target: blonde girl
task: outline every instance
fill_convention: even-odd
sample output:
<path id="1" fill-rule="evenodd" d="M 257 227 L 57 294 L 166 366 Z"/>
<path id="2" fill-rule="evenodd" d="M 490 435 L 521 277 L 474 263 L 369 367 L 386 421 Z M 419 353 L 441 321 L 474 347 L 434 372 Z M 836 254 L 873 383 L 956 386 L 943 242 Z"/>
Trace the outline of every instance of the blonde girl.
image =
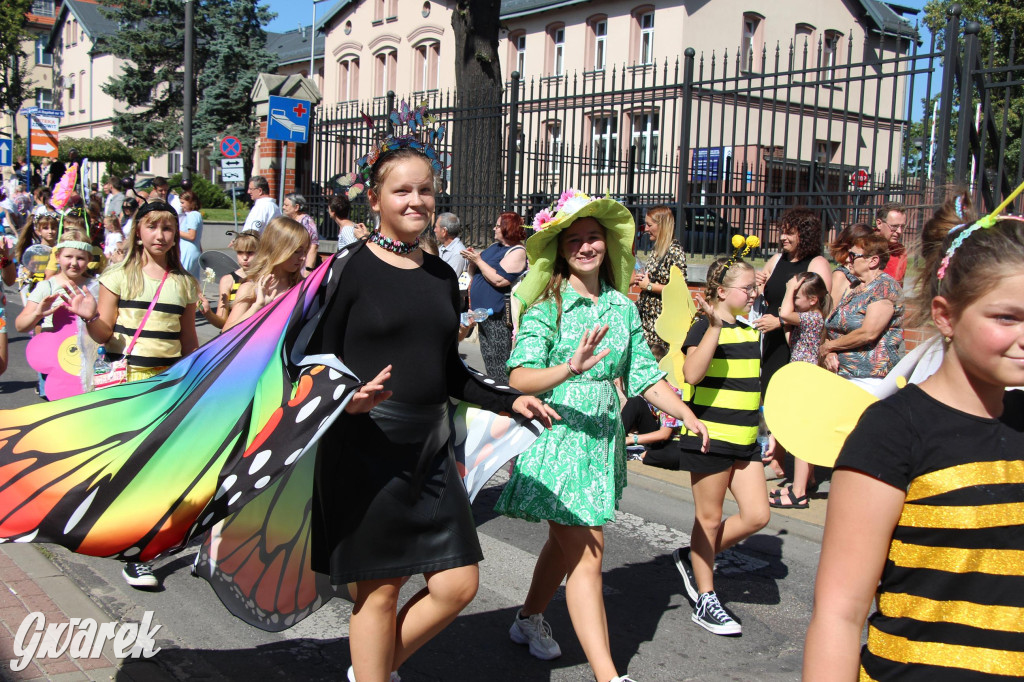
<path id="1" fill-rule="evenodd" d="M 770 516 L 760 451 L 756 443 L 759 419 L 760 393 L 760 333 L 736 320 L 748 312 L 757 294 L 754 268 L 742 261 L 720 259 L 709 267 L 705 295 L 695 297 L 702 316 L 691 328 L 684 343 L 684 380 L 695 388 L 691 405 L 710 433 L 710 446 L 705 454 L 696 449 L 697 440 L 690 432 L 680 436 L 680 469 L 690 471 L 695 510 L 690 546 L 675 550 L 674 559 L 690 599 L 695 602 L 692 621 L 717 635 L 741 635 L 741 625 L 722 607 L 714 589 L 714 559 L 717 554 L 756 533 L 767 524 Z M 726 490 L 732 491 L 740 512 L 723 520 L 723 503 Z"/>
<path id="2" fill-rule="evenodd" d="M 121 227 L 120 220 L 115 214 L 110 214 L 103 217 L 104 233 L 105 233 L 103 250 L 105 255 L 110 263 L 117 263 L 124 259 L 124 251 L 123 247 L 124 235 Z"/>
<path id="3" fill-rule="evenodd" d="M 85 321 L 88 334 L 95 342 L 103 345 L 110 361 L 120 360 L 136 332 L 142 326 L 137 340 L 128 357 L 128 381 L 142 380 L 160 373 L 198 347 L 195 325 L 197 282 L 185 272 L 180 263 L 177 214 L 171 206 L 160 200 L 141 206 L 127 240 L 128 250 L 124 261 L 101 274 L 98 303 L 88 292 L 80 290 L 71 303 L 71 309 Z M 134 587 L 153 588 L 159 583 L 147 564 L 127 563 L 123 571 L 126 581 Z M 154 298 L 157 302 L 148 313 Z"/>
<path id="4" fill-rule="evenodd" d="M 218 329 L 223 328 L 241 285 L 248 280 L 244 271 L 249 267 L 257 252 L 260 241 L 260 234 L 255 231 L 246 231 L 239 234 L 230 242 L 229 247 L 235 251 L 239 268 L 224 276 L 219 280 L 218 297 L 218 303 L 216 311 L 211 310 L 204 296 L 199 297 L 198 306 L 207 321 Z"/>
<path id="5" fill-rule="evenodd" d="M 225 331 L 250 317 L 263 307 L 275 300 L 302 279 L 305 258 L 309 248 L 309 234 L 301 224 L 290 218 L 280 216 L 270 221 L 259 239 L 259 247 L 246 272 L 247 281 L 240 286 L 223 329 Z"/>
<path id="6" fill-rule="evenodd" d="M 41 324 L 44 330 L 51 326 L 52 315 L 56 309 L 65 305 L 71 291 L 78 287 L 84 287 L 91 274 L 87 266 L 91 258 L 91 246 L 84 232 L 77 230 L 66 230 L 55 247 L 59 271 L 57 275 L 41 282 L 30 293 L 24 308 L 15 321 L 15 328 L 21 332 L 27 332 Z"/>
<path id="7" fill-rule="evenodd" d="M 963 193 L 947 202 L 924 227 L 921 252 L 924 257 L 917 306 L 943 337 L 943 358 L 936 372 L 919 384 L 912 383 L 867 408 L 841 448 L 832 480 L 814 596 L 814 608 L 805 646 L 803 679 L 808 681 L 903 680 L 1018 680 L 1024 670 L 1024 617 L 1021 596 L 1024 592 L 1024 520 L 1020 512 L 1024 474 L 1024 391 L 1006 389 L 1024 385 L 1024 222 L 1018 217 L 989 216 L 973 223 Z M 866 647 L 861 645 L 866 617 L 868 622 Z"/>
<path id="8" fill-rule="evenodd" d="M 52 248 L 56 245 L 59 228 L 59 215 L 55 212 L 44 212 L 31 215 L 22 230 L 15 246 L 15 257 L 19 267 L 19 279 L 24 283 L 21 289 L 23 304 L 27 302 L 27 297 L 37 284 L 45 278 L 46 263 L 49 259 L 49 254 L 44 254 L 32 257 L 32 263 L 26 262 L 25 251 L 31 246 L 39 244 Z"/>

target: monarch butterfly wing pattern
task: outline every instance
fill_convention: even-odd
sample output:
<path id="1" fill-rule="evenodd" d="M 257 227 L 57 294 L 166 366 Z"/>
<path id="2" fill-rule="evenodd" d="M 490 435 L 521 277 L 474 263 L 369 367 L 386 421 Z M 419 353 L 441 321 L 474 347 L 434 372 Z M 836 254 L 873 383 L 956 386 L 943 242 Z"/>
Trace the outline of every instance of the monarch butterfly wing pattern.
<path id="1" fill-rule="evenodd" d="M 285 351 L 314 321 L 328 283 L 345 262 L 342 253 L 282 298 L 155 377 L 57 401 L 0 412 L 0 541 L 57 543 L 79 553 L 124 559 L 145 560 L 181 548 L 190 537 L 241 507 L 294 461 L 292 443 L 315 440 L 358 382 L 335 358 L 285 358 Z M 303 365 L 309 365 L 295 387 L 290 377 Z M 289 423 L 288 439 L 277 436 L 280 423 Z M 317 371 L 316 365 L 336 365 Z"/>

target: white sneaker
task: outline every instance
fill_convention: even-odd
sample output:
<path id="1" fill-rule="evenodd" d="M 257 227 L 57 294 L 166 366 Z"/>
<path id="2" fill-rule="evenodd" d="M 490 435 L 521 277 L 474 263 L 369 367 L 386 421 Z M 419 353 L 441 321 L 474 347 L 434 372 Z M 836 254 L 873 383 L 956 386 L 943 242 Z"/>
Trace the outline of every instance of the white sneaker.
<path id="1" fill-rule="evenodd" d="M 353 666 L 349 666 L 347 673 L 347 678 L 349 682 L 356 682 Z M 401 679 L 397 671 L 393 671 L 390 676 L 390 682 L 401 682 Z"/>
<path id="2" fill-rule="evenodd" d="M 529 653 L 540 660 L 551 660 L 560 657 L 562 653 L 558 643 L 553 639 L 550 625 L 540 613 L 531 615 L 527 618 L 521 618 L 518 612 L 509 632 L 511 640 L 518 644 L 529 644 Z"/>
<path id="3" fill-rule="evenodd" d="M 610 682 L 636 682 L 632 678 L 627 675 L 622 676 L 618 676 L 611 679 Z"/>
<path id="4" fill-rule="evenodd" d="M 741 625 L 728 614 L 721 605 L 715 593 L 712 591 L 701 594 L 698 599 L 691 618 L 697 624 L 715 634 L 734 636 L 740 635 L 742 631 Z"/>

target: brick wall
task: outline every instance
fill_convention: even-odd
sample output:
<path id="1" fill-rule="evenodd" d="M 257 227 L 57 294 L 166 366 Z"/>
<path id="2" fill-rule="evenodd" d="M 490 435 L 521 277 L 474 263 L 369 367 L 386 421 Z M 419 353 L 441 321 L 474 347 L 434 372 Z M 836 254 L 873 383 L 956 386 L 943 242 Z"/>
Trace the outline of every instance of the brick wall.
<path id="1" fill-rule="evenodd" d="M 280 158 L 282 142 L 266 139 L 267 127 L 267 119 L 262 119 L 260 123 L 260 138 L 255 149 L 253 174 L 261 175 L 266 178 L 270 186 L 270 196 L 276 199 L 280 180 Z M 287 144 L 285 160 L 285 195 L 295 191 L 296 144 Z"/>

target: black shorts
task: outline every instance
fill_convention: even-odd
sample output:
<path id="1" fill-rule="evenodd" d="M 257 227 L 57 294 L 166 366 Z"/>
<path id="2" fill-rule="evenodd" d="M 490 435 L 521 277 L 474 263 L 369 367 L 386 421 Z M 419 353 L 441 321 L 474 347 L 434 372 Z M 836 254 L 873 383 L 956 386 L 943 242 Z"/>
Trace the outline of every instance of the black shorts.
<path id="1" fill-rule="evenodd" d="M 756 447 L 748 451 L 741 451 L 727 454 L 717 453 L 705 453 L 686 447 L 679 447 L 679 469 L 700 474 L 720 473 L 729 469 L 736 463 L 751 461 L 761 462 L 760 451 Z"/>

